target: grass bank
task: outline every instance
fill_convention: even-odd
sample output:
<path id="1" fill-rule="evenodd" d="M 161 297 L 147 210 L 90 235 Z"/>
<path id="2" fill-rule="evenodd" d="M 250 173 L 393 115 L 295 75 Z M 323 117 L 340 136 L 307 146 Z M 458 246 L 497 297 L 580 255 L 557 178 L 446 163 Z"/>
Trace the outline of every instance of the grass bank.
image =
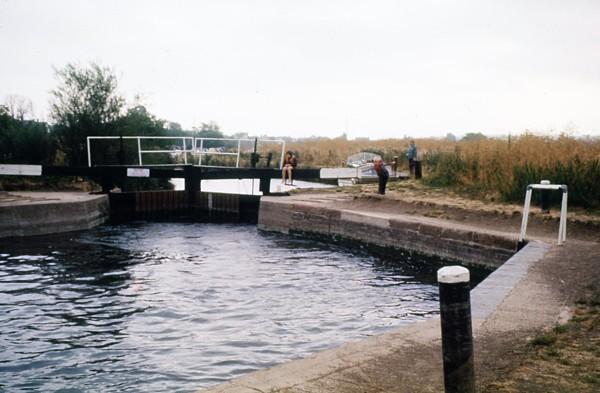
<path id="1" fill-rule="evenodd" d="M 523 350 L 522 361 L 513 369 L 499 379 L 489 384 L 482 391 L 486 393 L 505 393 L 526 392 L 537 393 L 596 392 L 600 391 L 600 278 L 593 284 L 588 286 L 585 294 L 574 307 L 572 319 L 565 324 L 557 326 L 551 330 L 540 334 L 532 339 Z"/>

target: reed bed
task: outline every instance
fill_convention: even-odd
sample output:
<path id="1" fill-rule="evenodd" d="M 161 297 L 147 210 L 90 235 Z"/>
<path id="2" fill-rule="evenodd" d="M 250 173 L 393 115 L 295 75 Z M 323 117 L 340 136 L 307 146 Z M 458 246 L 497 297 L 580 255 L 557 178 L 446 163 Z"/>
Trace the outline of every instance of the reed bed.
<path id="1" fill-rule="evenodd" d="M 438 187 L 450 187 L 462 190 L 477 196 L 508 201 L 522 201 L 527 184 L 536 183 L 544 179 L 569 186 L 569 204 L 589 208 L 600 208 L 600 138 L 577 138 L 567 135 L 555 137 L 526 134 L 504 138 L 489 138 L 474 140 L 451 141 L 443 139 L 415 139 L 424 169 L 424 180 L 427 184 Z M 310 167 L 333 166 L 344 166 L 347 156 L 362 151 L 368 151 L 381 154 L 388 163 L 398 156 L 400 167 L 407 167 L 406 153 L 408 148 L 409 139 L 365 140 L 347 140 L 339 138 L 313 140 L 288 144 L 289 148 L 296 152 L 302 165 Z M 554 194 L 552 199 L 557 202 L 560 196 Z"/>

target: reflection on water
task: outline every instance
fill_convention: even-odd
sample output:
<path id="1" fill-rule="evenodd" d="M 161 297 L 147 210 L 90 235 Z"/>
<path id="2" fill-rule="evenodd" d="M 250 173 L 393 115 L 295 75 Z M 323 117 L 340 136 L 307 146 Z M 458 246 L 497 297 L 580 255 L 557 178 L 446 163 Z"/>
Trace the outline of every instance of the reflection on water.
<path id="1" fill-rule="evenodd" d="M 140 223 L 121 226 L 106 226 L 88 232 L 8 241 L 0 240 L 0 391 L 53 391 L 64 388 L 74 391 L 190 391 L 345 342 L 376 334 L 406 322 L 426 317 L 437 312 L 437 289 L 431 282 L 433 267 L 417 270 L 409 266 L 424 266 L 420 262 L 406 263 L 410 256 L 400 256 L 395 260 L 385 260 L 317 243 L 257 232 L 254 227 L 241 225 Z"/>
<path id="2" fill-rule="evenodd" d="M 260 179 L 212 179 L 201 181 L 201 190 L 205 192 L 226 193 L 253 195 L 262 195 L 259 189 Z M 270 192 L 286 192 L 298 188 L 330 188 L 334 186 L 321 183 L 296 180 L 294 182 L 294 186 L 283 185 L 280 179 L 271 179 L 270 188 Z M 175 178 L 170 180 L 176 190 L 185 190 L 184 179 Z"/>

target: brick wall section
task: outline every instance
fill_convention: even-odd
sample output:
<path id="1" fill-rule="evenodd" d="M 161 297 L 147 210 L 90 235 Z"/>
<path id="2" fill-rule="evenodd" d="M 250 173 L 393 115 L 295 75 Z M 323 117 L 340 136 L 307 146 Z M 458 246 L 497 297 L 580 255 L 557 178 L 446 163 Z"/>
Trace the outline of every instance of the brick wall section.
<path id="1" fill-rule="evenodd" d="M 396 215 L 339 209 L 314 203 L 275 197 L 263 197 L 260 204 L 258 228 L 262 230 L 301 234 L 317 235 L 358 241 L 375 245 L 413 251 L 428 255 L 434 255 L 452 260 L 489 266 L 498 267 L 516 252 L 518 235 L 486 230 L 437 219 L 405 215 Z"/>

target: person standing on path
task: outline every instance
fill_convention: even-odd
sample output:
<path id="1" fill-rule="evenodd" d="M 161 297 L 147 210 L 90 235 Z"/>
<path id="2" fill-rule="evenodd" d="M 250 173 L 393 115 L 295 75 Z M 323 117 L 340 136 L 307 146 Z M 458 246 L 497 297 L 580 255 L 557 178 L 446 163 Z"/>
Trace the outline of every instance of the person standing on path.
<path id="1" fill-rule="evenodd" d="M 409 170 L 411 177 L 414 176 L 415 172 L 415 162 L 417 158 L 417 149 L 414 140 L 411 140 L 409 146 L 407 154 L 408 159 L 409 163 Z"/>
<path id="2" fill-rule="evenodd" d="M 389 177 L 389 173 L 382 159 L 377 159 L 374 164 L 374 169 L 376 172 L 378 176 L 379 184 L 379 188 L 378 193 L 381 195 L 385 195 L 385 191 L 387 183 Z"/>

